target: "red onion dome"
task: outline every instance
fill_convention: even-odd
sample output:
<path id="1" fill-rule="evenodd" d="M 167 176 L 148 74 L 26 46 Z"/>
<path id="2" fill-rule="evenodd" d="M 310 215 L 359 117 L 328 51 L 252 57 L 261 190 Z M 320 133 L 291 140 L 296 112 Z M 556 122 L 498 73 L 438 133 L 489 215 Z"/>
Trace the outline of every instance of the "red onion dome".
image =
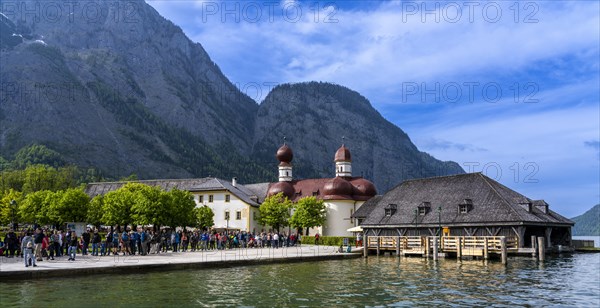
<path id="1" fill-rule="evenodd" d="M 278 182 L 273 184 L 269 187 L 267 195 L 271 196 L 275 195 L 279 193 L 283 193 L 284 196 L 291 200 L 292 200 L 295 194 L 295 190 L 290 182 Z"/>
<path id="2" fill-rule="evenodd" d="M 348 181 L 343 178 L 339 177 L 335 177 L 327 182 L 324 186 L 323 191 L 324 199 L 330 199 L 328 200 L 337 199 L 352 199 L 353 187 Z"/>
<path id="3" fill-rule="evenodd" d="M 349 149 L 344 146 L 346 145 L 342 145 L 335 153 L 334 162 L 351 162 L 351 155 Z"/>
<path id="4" fill-rule="evenodd" d="M 370 197 L 368 198 L 375 196 L 377 193 L 375 186 L 373 183 L 363 178 L 358 178 L 353 180 L 352 179 L 351 183 L 353 187 L 353 195 L 359 197 Z"/>
<path id="5" fill-rule="evenodd" d="M 280 162 L 288 163 L 289 165 L 293 159 L 293 153 L 290 147 L 289 147 L 285 144 L 282 146 L 277 150 L 276 157 Z"/>

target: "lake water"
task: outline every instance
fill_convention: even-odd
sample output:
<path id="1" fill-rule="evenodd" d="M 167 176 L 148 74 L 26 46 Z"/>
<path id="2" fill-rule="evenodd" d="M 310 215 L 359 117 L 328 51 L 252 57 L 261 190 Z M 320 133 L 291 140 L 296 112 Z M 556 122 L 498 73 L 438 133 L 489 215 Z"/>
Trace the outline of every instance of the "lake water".
<path id="1" fill-rule="evenodd" d="M 573 236 L 572 239 L 577 240 L 593 240 L 594 242 L 594 246 L 596 247 L 600 247 L 600 236 Z"/>
<path id="2" fill-rule="evenodd" d="M 549 258 L 544 264 L 529 258 L 510 258 L 507 267 L 496 261 L 460 261 L 447 259 L 436 262 L 421 258 L 372 257 L 355 259 L 285 264 L 277 264 L 207 270 L 195 270 L 119 275 L 107 275 L 48 279 L 13 282 L 0 282 L 0 307 L 39 307 L 43 306 L 66 307 L 102 306 L 107 307 L 191 306 L 202 307 L 246 306 L 263 307 L 354 307 L 377 306 L 495 306 L 499 307 L 536 306 L 600 307 L 600 254 L 592 253 Z"/>

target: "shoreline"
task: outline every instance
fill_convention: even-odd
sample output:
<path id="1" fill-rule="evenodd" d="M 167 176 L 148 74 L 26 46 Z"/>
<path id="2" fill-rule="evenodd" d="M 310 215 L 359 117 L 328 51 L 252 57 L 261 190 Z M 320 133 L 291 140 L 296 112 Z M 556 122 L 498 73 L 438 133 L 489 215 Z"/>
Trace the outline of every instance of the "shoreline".
<path id="1" fill-rule="evenodd" d="M 137 255 L 131 256 L 105 256 L 99 257 L 78 255 L 75 262 L 68 261 L 66 255 L 56 260 L 37 262 L 37 267 L 25 267 L 21 257 L 9 258 L 4 257 L 0 258 L 0 282 L 84 275 L 118 274 L 129 273 L 144 273 L 152 271 L 163 271 L 197 269 L 223 268 L 269 264 L 308 262 L 356 258 L 360 258 L 363 254 L 349 253 L 340 253 L 336 252 L 338 248 L 333 246 L 324 246 L 302 245 L 304 246 L 275 249 L 240 249 L 220 251 L 189 252 L 171 252 L 142 256 Z"/>

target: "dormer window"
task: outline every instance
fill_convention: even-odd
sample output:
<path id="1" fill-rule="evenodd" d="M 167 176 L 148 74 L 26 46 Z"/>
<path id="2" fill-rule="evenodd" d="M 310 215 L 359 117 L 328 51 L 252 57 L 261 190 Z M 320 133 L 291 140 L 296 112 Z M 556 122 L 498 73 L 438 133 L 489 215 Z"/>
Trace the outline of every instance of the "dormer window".
<path id="1" fill-rule="evenodd" d="M 389 204 L 384 208 L 385 212 L 385 216 L 391 216 L 395 214 L 397 209 L 397 205 L 395 204 Z"/>
<path id="2" fill-rule="evenodd" d="M 418 208 L 418 212 L 421 216 L 425 215 L 429 212 L 431 207 L 431 203 L 429 202 L 423 202 Z"/>
<path id="3" fill-rule="evenodd" d="M 463 203 L 459 204 L 459 213 L 461 214 L 465 214 L 469 212 L 473 207 L 473 204 L 472 199 L 464 199 Z"/>

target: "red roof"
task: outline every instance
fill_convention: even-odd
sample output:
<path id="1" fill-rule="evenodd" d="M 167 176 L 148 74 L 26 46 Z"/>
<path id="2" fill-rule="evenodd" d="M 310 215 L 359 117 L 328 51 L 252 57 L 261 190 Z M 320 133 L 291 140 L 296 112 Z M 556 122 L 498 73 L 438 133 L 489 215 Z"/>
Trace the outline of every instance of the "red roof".
<path id="1" fill-rule="evenodd" d="M 337 162 L 351 162 L 351 155 L 349 149 L 344 146 L 346 145 L 342 145 L 336 152 L 335 154 L 334 161 Z"/>
<path id="2" fill-rule="evenodd" d="M 360 177 L 349 178 L 349 179 L 336 177 L 338 178 L 305 179 L 303 180 L 296 180 L 288 182 L 294 189 L 293 197 L 289 198 L 294 202 L 304 197 L 310 196 L 314 196 L 318 199 L 325 200 L 344 200 L 365 201 L 376 195 L 376 191 L 374 185 L 369 181 Z M 268 196 L 281 192 L 281 188 L 288 185 L 278 183 L 269 183 Z M 345 194 L 338 194 L 337 189 L 333 191 L 327 188 L 339 188 L 343 185 L 341 192 L 345 192 Z M 339 183 L 341 181 L 347 182 L 348 186 Z M 334 187 L 327 187 L 333 183 L 335 183 Z M 370 183 L 372 187 L 364 188 L 369 185 L 366 183 Z M 351 192 L 346 192 L 349 186 Z"/>

